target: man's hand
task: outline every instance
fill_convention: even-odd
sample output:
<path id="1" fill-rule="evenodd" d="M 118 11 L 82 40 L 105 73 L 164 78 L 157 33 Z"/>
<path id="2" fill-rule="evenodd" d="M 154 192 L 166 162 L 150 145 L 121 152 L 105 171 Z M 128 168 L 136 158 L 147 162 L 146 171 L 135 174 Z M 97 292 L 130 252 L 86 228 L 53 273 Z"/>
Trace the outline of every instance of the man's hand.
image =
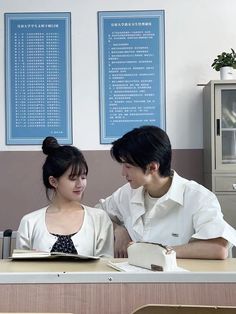
<path id="1" fill-rule="evenodd" d="M 132 242 L 132 240 L 130 237 L 128 232 L 125 227 L 117 224 L 113 222 L 114 232 L 114 257 L 117 258 L 126 258 L 128 257 L 127 252 L 127 248 L 130 242 Z"/>

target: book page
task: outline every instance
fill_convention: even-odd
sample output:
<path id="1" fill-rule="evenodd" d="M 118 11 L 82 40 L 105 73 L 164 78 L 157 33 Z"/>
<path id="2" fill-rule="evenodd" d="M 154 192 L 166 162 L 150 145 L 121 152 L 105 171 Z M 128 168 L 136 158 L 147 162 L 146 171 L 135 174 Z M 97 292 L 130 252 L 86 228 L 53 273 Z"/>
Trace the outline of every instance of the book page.
<path id="1" fill-rule="evenodd" d="M 76 254 L 65 253 L 61 252 L 48 252 L 33 250 L 20 250 L 14 249 L 11 257 L 10 258 L 15 260 L 16 259 L 57 259 L 57 258 L 74 260 L 77 259 L 84 259 L 82 260 L 88 259 L 92 259 L 97 260 L 101 258 L 97 256 L 84 255 Z"/>

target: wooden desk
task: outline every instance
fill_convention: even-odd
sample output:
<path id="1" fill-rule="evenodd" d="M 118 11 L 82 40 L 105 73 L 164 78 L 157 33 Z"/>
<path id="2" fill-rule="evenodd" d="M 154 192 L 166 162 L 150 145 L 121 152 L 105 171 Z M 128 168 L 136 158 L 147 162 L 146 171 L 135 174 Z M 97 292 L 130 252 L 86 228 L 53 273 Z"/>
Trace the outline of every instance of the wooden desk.
<path id="1" fill-rule="evenodd" d="M 227 306 L 236 306 L 236 259 L 228 259 L 224 261 L 190 260 L 178 260 L 178 265 L 191 271 L 187 272 L 164 273 L 160 272 L 150 273 L 122 273 L 114 270 L 106 265 L 106 260 L 87 262 L 61 262 L 57 261 L 25 262 L 2 260 L 0 264 L 0 312 L 68 312 L 76 314 L 110 313 L 127 314 L 139 306 L 149 303 L 170 304 L 193 304 Z"/>

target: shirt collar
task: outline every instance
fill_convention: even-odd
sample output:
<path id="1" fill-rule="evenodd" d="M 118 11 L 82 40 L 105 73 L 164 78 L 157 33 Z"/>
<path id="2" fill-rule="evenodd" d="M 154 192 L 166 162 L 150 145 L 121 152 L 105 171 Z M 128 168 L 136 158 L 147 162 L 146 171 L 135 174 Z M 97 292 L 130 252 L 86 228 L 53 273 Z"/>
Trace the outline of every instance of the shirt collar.
<path id="1" fill-rule="evenodd" d="M 163 196 L 167 198 L 165 199 L 170 199 L 181 205 L 183 205 L 183 201 L 184 195 L 185 185 L 187 180 L 181 177 L 173 170 L 172 171 L 172 176 L 171 174 L 172 180 L 172 182 L 168 192 Z"/>
<path id="2" fill-rule="evenodd" d="M 185 184 L 187 180 L 181 177 L 173 170 L 172 171 L 172 175 L 171 173 L 172 181 L 171 185 L 170 187 L 166 194 L 161 197 L 160 200 L 162 199 L 165 200 L 170 199 L 177 203 L 181 205 L 183 205 L 184 192 L 185 188 Z M 144 206 L 144 192 L 145 192 L 143 187 L 140 187 L 140 188 L 133 190 L 133 195 L 131 199 L 131 203 L 133 203 L 140 204 Z"/>
<path id="3" fill-rule="evenodd" d="M 132 190 L 133 192 L 133 194 L 131 198 L 131 203 L 135 203 L 139 204 L 144 205 L 144 195 L 145 191 L 142 185 L 141 187 Z"/>
<path id="4" fill-rule="evenodd" d="M 143 234 L 143 225 L 141 217 L 145 212 L 144 199 L 144 195 L 145 191 L 143 187 L 144 186 L 142 186 L 137 189 L 134 189 L 132 190 L 133 194 L 131 198 L 132 210 L 132 224 L 135 232 L 136 232 L 139 234 Z"/>

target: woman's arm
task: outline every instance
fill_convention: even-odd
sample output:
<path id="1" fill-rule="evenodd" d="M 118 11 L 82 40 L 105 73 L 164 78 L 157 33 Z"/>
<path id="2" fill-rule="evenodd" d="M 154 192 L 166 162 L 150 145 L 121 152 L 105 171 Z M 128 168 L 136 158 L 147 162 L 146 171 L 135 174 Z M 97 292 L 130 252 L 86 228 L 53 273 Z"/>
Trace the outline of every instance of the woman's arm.
<path id="1" fill-rule="evenodd" d="M 31 249 L 30 243 L 30 239 L 28 235 L 29 234 L 28 227 L 28 223 L 23 217 L 22 219 L 19 226 L 16 236 L 16 249 L 20 249 L 29 250 Z"/>
<path id="2" fill-rule="evenodd" d="M 102 212 L 101 215 L 100 219 L 99 234 L 97 241 L 96 247 L 96 251 L 95 255 L 98 256 L 104 256 L 113 257 L 114 255 L 114 241 L 113 226 L 111 221 L 108 215 L 104 212 Z"/>

